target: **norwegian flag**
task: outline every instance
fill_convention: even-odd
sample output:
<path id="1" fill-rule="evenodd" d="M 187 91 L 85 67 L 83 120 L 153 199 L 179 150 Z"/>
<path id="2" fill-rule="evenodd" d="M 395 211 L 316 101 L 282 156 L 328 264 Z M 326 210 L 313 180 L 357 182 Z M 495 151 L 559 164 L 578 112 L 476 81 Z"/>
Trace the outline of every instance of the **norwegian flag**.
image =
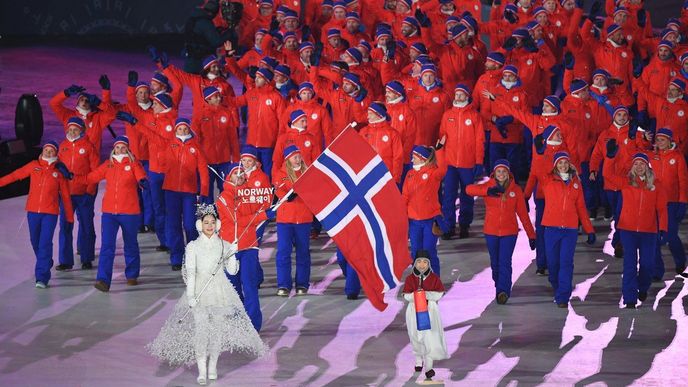
<path id="1" fill-rule="evenodd" d="M 342 132 L 295 183 L 293 188 L 322 224 L 359 276 L 361 284 L 373 306 L 382 312 L 387 306 L 383 299 L 383 293 L 399 284 L 403 271 L 412 263 L 407 243 L 408 231 L 408 220 L 406 208 L 400 193 L 389 171 L 380 157 L 366 141 L 351 127 Z"/>

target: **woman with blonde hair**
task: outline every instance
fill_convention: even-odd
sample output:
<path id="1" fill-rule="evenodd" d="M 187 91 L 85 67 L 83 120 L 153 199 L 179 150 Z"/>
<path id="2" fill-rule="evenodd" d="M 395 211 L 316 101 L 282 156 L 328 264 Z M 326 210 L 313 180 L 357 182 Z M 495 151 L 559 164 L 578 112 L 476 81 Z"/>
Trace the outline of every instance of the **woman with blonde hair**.
<path id="1" fill-rule="evenodd" d="M 278 288 L 277 295 L 287 297 L 292 289 L 291 266 L 291 256 L 292 248 L 296 249 L 295 259 L 296 267 L 294 280 L 297 296 L 306 295 L 309 287 L 311 263 L 310 250 L 310 231 L 313 215 L 301 198 L 291 191 L 294 183 L 306 170 L 307 166 L 301 155 L 300 149 L 293 144 L 284 149 L 283 154 L 284 162 L 279 170 L 273 175 L 273 184 L 275 188 L 275 193 L 281 200 L 285 195 L 289 195 L 284 203 L 277 209 L 277 247 L 276 260 L 277 284 Z"/>
<path id="2" fill-rule="evenodd" d="M 627 309 L 635 309 L 637 301 L 645 302 L 651 283 L 651 277 L 654 269 L 658 235 L 660 240 L 664 239 L 668 224 L 666 194 L 660 183 L 656 179 L 647 154 L 640 152 L 633 155 L 630 161 L 630 171 L 626 162 L 627 158 L 616 157 L 619 147 L 613 139 L 608 141 L 605 162 L 609 162 L 609 168 L 603 169 L 603 176 L 621 187 L 621 207 L 618 228 L 624 254 L 622 287 L 623 301 Z"/>

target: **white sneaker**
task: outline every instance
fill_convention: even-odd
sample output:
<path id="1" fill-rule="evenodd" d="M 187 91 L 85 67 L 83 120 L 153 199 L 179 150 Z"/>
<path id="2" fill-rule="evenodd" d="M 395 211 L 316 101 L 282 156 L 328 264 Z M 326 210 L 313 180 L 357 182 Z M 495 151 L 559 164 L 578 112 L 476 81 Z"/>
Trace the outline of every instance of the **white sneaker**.
<path id="1" fill-rule="evenodd" d="M 46 289 L 48 285 L 40 281 L 37 281 L 35 284 L 35 288 L 42 289 Z"/>

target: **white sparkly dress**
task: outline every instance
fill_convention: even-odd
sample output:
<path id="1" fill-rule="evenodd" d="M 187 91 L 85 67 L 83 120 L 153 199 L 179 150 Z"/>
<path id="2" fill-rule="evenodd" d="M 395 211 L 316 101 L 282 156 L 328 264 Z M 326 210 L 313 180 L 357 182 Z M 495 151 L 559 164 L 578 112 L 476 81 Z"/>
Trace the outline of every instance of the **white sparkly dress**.
<path id="1" fill-rule="evenodd" d="M 237 247 L 222 240 L 214 233 L 210 238 L 201 232 L 199 237 L 186 246 L 185 259 L 186 291 L 177 303 L 172 314 L 167 320 L 155 340 L 148 345 L 148 349 L 154 356 L 173 365 L 190 365 L 197 361 L 197 357 L 216 356 L 222 352 L 242 352 L 258 357 L 265 355 L 269 350 L 254 328 L 236 291 L 225 275 L 225 270 L 230 274 L 236 274 L 240 266 L 234 255 Z M 190 312 L 182 319 L 189 308 L 189 300 L 200 293 L 207 281 L 212 278 L 210 283 Z M 213 278 L 212 274 L 220 263 L 221 257 L 224 258 L 224 270 L 220 269 Z"/>

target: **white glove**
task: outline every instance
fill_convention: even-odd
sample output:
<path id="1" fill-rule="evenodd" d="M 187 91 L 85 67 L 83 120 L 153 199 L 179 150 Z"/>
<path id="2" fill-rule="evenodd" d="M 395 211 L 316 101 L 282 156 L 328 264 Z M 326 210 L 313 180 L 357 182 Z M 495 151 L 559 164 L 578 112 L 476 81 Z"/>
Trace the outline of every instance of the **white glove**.
<path id="1" fill-rule="evenodd" d="M 404 299 L 409 302 L 413 303 L 414 302 L 414 298 L 413 293 L 403 293 Z"/>
<path id="2" fill-rule="evenodd" d="M 194 297 L 190 297 L 188 302 L 190 307 L 194 307 L 198 304 L 198 300 Z"/>

